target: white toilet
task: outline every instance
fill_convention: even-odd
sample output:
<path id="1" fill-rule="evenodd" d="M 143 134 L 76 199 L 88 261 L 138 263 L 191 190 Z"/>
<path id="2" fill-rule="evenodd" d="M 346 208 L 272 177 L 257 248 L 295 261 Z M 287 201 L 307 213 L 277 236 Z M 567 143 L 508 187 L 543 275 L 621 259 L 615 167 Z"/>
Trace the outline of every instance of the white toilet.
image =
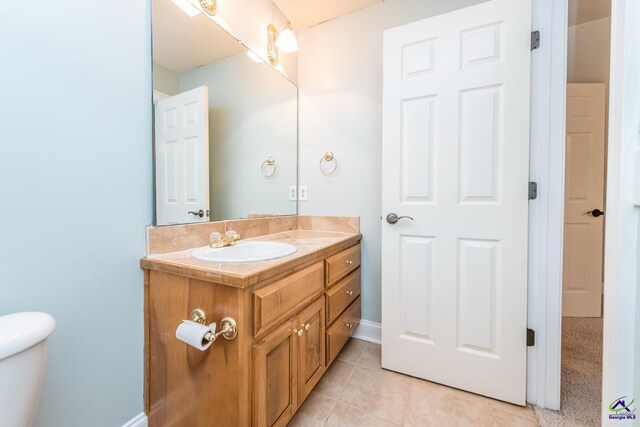
<path id="1" fill-rule="evenodd" d="M 49 314 L 38 312 L 23 312 L 0 316 L 0 426 L 7 427 L 27 427 L 32 425 L 35 417 L 41 391 L 46 361 L 46 339 L 55 330 L 55 320 Z"/>

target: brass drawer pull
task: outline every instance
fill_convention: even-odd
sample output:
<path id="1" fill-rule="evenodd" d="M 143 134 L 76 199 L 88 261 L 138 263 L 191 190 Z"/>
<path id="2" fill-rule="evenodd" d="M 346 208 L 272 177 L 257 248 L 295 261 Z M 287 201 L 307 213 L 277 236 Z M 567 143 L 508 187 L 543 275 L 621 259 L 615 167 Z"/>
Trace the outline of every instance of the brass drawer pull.
<path id="1" fill-rule="evenodd" d="M 352 290 L 345 290 L 345 293 L 350 296 L 353 295 L 354 291 Z"/>
<path id="2" fill-rule="evenodd" d="M 306 324 L 305 326 L 304 324 L 304 328 L 307 332 L 310 328 L 310 324 Z"/>
<path id="3" fill-rule="evenodd" d="M 353 261 L 351 260 L 345 260 L 345 263 L 349 265 L 353 264 Z"/>
<path id="4" fill-rule="evenodd" d="M 354 324 L 352 323 L 345 323 L 345 326 L 349 328 L 349 329 L 353 328 Z"/>

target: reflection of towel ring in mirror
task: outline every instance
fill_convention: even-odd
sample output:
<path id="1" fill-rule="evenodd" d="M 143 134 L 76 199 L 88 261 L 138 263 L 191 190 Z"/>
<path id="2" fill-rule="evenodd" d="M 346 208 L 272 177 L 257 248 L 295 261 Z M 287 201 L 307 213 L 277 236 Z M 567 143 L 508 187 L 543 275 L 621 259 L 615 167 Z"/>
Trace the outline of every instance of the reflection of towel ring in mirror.
<path id="1" fill-rule="evenodd" d="M 327 176 L 331 175 L 337 171 L 338 165 L 337 160 L 334 155 L 332 151 L 327 151 L 324 155 L 320 160 L 319 166 L 322 173 Z M 332 162 L 334 163 L 333 167 L 329 170 L 327 170 L 323 167 L 324 163 L 323 162 L 329 163 Z"/>
<path id="2" fill-rule="evenodd" d="M 276 171 L 276 165 L 275 167 L 276 160 L 272 157 L 268 157 L 262 164 L 261 168 L 261 172 L 262 176 L 269 178 L 273 177 L 275 175 Z M 269 169 L 268 167 L 271 167 L 271 172 L 269 173 Z M 267 168 L 265 169 L 266 166 Z"/>

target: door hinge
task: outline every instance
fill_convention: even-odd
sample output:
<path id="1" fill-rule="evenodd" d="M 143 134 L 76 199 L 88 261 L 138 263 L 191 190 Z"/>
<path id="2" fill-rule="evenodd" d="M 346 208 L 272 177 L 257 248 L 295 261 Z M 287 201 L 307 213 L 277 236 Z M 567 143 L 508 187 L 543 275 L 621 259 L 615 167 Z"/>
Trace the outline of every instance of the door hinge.
<path id="1" fill-rule="evenodd" d="M 527 333 L 526 342 L 528 347 L 531 347 L 535 345 L 535 331 L 529 328 L 527 329 Z"/>
<path id="2" fill-rule="evenodd" d="M 539 48 L 540 46 L 540 31 L 532 31 L 531 34 L 531 51 L 532 51 Z"/>
<path id="3" fill-rule="evenodd" d="M 529 182 L 528 194 L 528 198 L 529 200 L 533 200 L 537 199 L 538 191 L 538 187 L 537 182 Z"/>

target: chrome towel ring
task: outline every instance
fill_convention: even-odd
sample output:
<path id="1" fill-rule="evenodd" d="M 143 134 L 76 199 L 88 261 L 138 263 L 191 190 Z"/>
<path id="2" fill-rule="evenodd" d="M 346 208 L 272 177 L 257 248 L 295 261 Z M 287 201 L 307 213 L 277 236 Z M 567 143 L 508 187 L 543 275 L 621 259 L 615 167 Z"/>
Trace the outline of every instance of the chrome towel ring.
<path id="1" fill-rule="evenodd" d="M 269 178 L 273 177 L 276 173 L 277 170 L 276 165 L 276 161 L 273 157 L 269 157 L 262 163 L 261 168 L 261 173 L 263 177 Z"/>
<path id="2" fill-rule="evenodd" d="M 320 160 L 319 166 L 322 173 L 327 176 L 331 175 L 337 171 L 338 165 L 337 160 L 334 155 L 332 151 L 327 151 L 324 155 Z M 326 165 L 332 164 L 333 162 L 333 166 L 328 168 Z"/>

